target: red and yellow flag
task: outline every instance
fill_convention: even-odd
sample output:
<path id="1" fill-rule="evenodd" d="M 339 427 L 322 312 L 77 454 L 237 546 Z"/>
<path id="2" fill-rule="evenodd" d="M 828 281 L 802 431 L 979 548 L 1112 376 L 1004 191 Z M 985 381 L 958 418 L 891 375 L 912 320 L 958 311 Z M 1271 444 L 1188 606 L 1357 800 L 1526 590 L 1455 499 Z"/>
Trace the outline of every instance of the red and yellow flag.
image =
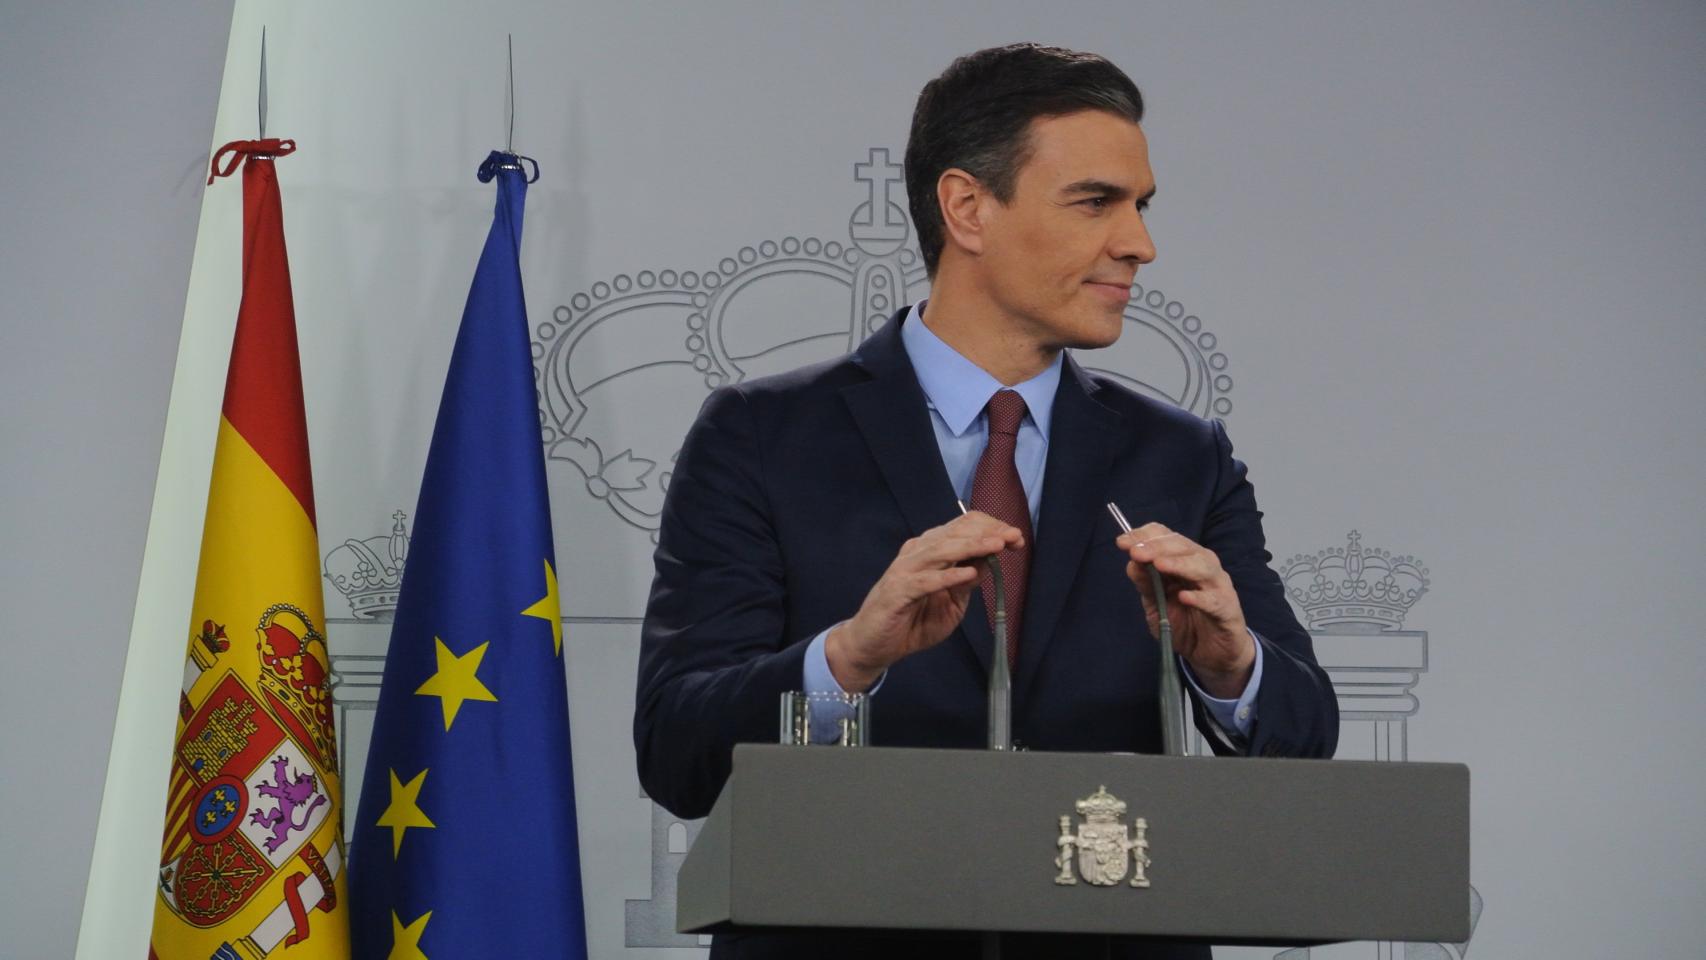
<path id="1" fill-rule="evenodd" d="M 344 958 L 348 956 L 340 785 L 308 445 L 292 299 L 274 159 L 295 151 L 292 140 L 264 140 L 229 143 L 215 155 L 209 183 L 243 165 L 244 215 L 243 289 L 215 450 L 180 704 L 150 950 L 152 960 L 255 960 L 259 958 Z"/>

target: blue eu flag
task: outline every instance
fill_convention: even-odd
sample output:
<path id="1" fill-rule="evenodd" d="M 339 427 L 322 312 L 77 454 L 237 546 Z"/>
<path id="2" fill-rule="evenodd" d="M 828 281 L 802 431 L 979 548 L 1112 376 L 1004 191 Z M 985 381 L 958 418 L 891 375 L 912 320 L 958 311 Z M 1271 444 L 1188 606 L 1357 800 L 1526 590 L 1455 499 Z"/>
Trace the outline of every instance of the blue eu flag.
<path id="1" fill-rule="evenodd" d="M 364 958 L 587 957 L 558 589 L 528 330 L 518 258 L 527 183 L 516 156 L 494 152 L 480 168 L 481 181 L 498 180 L 494 221 L 478 264 L 451 360 L 423 479 L 354 831 L 350 878 L 353 955 Z"/>

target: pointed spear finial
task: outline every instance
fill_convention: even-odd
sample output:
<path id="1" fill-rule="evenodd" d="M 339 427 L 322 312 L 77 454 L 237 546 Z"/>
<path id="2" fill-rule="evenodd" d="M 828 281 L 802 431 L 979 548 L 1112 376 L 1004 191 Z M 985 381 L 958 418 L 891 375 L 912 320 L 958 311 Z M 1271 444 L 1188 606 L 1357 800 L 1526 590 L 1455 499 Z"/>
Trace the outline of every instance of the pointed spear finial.
<path id="1" fill-rule="evenodd" d="M 266 28 L 263 24 L 259 74 L 257 110 L 258 114 L 259 139 L 266 140 L 267 98 Z"/>
<path id="2" fill-rule="evenodd" d="M 515 109 L 514 92 L 513 45 L 513 32 L 508 37 L 507 47 L 508 51 L 508 84 L 507 107 L 508 122 L 505 153 L 513 154 L 513 140 Z"/>

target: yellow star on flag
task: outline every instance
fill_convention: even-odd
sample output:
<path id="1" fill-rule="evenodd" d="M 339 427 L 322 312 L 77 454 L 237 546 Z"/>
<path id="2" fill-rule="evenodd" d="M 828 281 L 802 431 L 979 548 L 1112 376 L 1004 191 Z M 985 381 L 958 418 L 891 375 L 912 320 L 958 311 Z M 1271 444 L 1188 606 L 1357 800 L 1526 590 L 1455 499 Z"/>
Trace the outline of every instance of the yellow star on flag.
<path id="1" fill-rule="evenodd" d="M 406 926 L 401 921 L 397 913 L 392 910 L 393 945 L 386 960 L 429 960 L 419 947 L 418 942 L 431 915 L 430 910 Z"/>
<path id="2" fill-rule="evenodd" d="M 435 824 L 425 815 L 418 805 L 418 798 L 428 771 L 424 769 L 406 785 L 401 782 L 395 769 L 389 771 L 390 781 L 390 803 L 375 825 L 392 828 L 394 860 L 399 854 L 404 832 L 409 828 L 437 828 Z"/>
<path id="3" fill-rule="evenodd" d="M 560 656 L 562 644 L 563 630 L 560 613 L 560 603 L 557 578 L 549 561 L 545 561 L 544 566 L 546 585 L 546 595 L 538 601 L 522 611 L 520 614 L 547 620 L 553 632 L 555 652 Z"/>
<path id="4" fill-rule="evenodd" d="M 440 697 L 446 732 L 450 730 L 453 721 L 465 700 L 495 702 L 499 699 L 475 676 L 490 642 L 481 644 L 460 657 L 454 655 L 441 639 L 435 637 L 437 672 L 414 692 L 419 695 Z"/>

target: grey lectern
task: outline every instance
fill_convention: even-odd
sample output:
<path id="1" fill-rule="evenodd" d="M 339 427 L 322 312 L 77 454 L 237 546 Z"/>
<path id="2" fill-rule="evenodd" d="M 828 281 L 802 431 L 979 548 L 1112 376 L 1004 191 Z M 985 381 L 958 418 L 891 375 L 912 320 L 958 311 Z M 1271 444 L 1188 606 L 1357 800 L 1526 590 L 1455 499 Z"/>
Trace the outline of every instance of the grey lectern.
<path id="1" fill-rule="evenodd" d="M 740 745 L 734 751 L 733 772 L 678 874 L 678 930 L 710 933 L 752 926 L 1122 934 L 1226 944 L 1310 945 L 1347 940 L 1463 942 L 1469 935 L 1469 770 L 1458 764 L 1205 758 L 1060 753 Z"/>

